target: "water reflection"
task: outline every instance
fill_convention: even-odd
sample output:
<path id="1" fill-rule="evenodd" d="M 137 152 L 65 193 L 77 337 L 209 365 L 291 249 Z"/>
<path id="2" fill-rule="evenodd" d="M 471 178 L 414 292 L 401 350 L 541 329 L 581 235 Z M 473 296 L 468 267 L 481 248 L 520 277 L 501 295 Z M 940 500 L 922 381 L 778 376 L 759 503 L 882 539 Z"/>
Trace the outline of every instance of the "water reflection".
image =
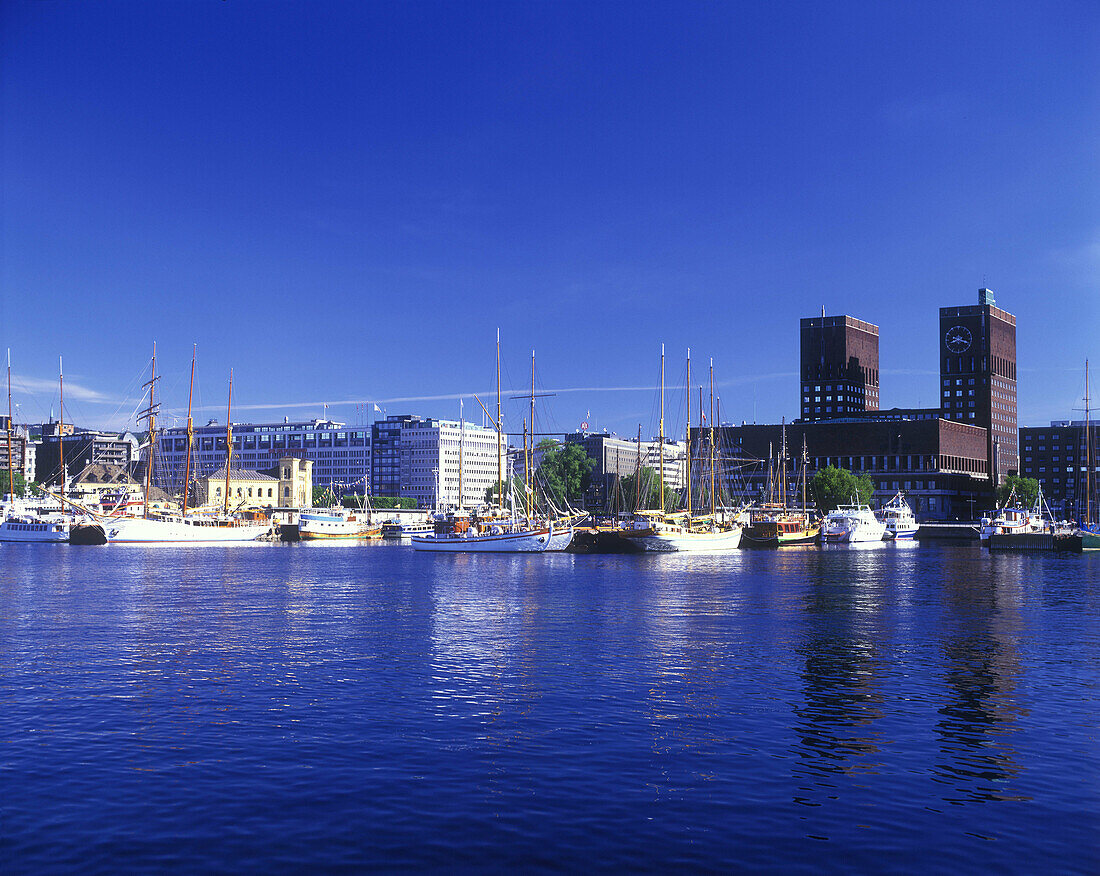
<path id="1" fill-rule="evenodd" d="M 1030 799 L 1013 790 L 1013 781 L 1022 769 L 1008 740 L 1019 717 L 1028 713 L 1017 703 L 1016 692 L 1022 669 L 1019 645 L 1022 624 L 1020 613 L 1023 557 L 963 554 L 950 556 L 944 566 L 944 633 L 941 645 L 946 664 L 944 674 L 949 699 L 940 707 L 936 728 L 940 741 L 940 758 L 933 771 L 937 781 L 947 786 L 943 799 L 955 804 L 971 801 L 1016 800 Z"/>
<path id="2" fill-rule="evenodd" d="M 795 797 L 796 802 L 818 806 L 816 787 L 833 787 L 826 779 L 831 776 L 876 771 L 881 734 L 875 725 L 883 716 L 883 659 L 880 652 L 883 636 L 880 626 L 884 584 L 873 574 L 875 563 L 865 552 L 852 551 L 843 563 L 834 555 L 807 559 L 806 570 L 811 575 L 803 596 L 802 610 L 805 633 L 797 650 L 805 662 L 800 676 L 804 703 L 795 708 L 797 741 L 793 771 L 795 777 L 814 780 L 813 786 L 800 788 L 809 794 Z"/>

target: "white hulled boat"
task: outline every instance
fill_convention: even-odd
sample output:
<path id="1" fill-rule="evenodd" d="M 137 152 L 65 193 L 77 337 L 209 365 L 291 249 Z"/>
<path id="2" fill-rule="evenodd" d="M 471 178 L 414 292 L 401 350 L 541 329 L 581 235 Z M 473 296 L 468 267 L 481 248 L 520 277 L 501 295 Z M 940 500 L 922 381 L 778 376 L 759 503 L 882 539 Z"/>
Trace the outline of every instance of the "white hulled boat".
<path id="1" fill-rule="evenodd" d="M 412 536 L 413 549 L 420 551 L 499 553 L 541 553 L 550 550 L 564 550 L 572 537 L 572 529 L 556 533 L 552 523 L 542 527 L 531 527 L 524 521 L 477 522 L 467 520 L 467 527 L 445 524 L 434 533 Z"/>
<path id="2" fill-rule="evenodd" d="M 426 520 L 420 521 L 409 521 L 391 520 L 383 522 L 381 529 L 381 534 L 384 539 L 408 539 L 415 535 L 422 535 L 434 532 L 434 527 L 432 522 Z"/>
<path id="3" fill-rule="evenodd" d="M 659 511 L 640 511 L 635 514 L 632 522 L 618 531 L 618 535 L 629 543 L 646 552 L 701 552 L 731 550 L 739 547 L 743 529 L 739 524 L 701 524 L 683 515 L 664 515 Z"/>
<path id="4" fill-rule="evenodd" d="M 887 524 L 877 519 L 868 505 L 850 504 L 852 505 L 842 505 L 828 514 L 822 528 L 822 540 L 828 543 L 843 543 L 874 542 L 883 540 Z"/>
<path id="5" fill-rule="evenodd" d="M 150 380 L 146 385 L 149 390 L 148 408 L 143 412 L 148 419 L 149 441 L 147 454 L 144 517 L 96 517 L 102 526 L 108 543 L 168 544 L 173 543 L 235 543 L 256 541 L 272 532 L 272 523 L 266 519 L 249 519 L 230 514 L 228 508 L 232 453 L 231 401 L 232 397 L 232 371 L 230 375 L 226 442 L 227 450 L 225 496 L 222 514 L 187 513 L 187 486 L 190 481 L 190 468 L 192 432 L 191 399 L 189 394 L 187 426 L 188 437 L 187 468 L 181 513 L 149 516 L 149 497 L 152 483 L 153 455 L 156 444 L 156 415 L 160 409 L 154 395 L 156 379 L 156 352 L 154 343 Z M 191 385 L 193 390 L 195 360 L 192 356 Z"/>
<path id="6" fill-rule="evenodd" d="M 905 500 L 902 493 L 898 492 L 893 498 L 876 513 L 877 518 L 885 524 L 885 539 L 907 540 L 912 540 L 915 536 L 919 527 L 911 508 Z"/>
<path id="7" fill-rule="evenodd" d="M 256 541 L 271 532 L 271 523 L 254 523 L 229 517 L 193 514 L 184 516 L 110 518 L 101 521 L 108 543 L 224 543 Z"/>
<path id="8" fill-rule="evenodd" d="M 70 519 L 64 515 L 58 514 L 40 515 L 32 513 L 29 508 L 22 503 L 9 497 L 0 526 L 0 542 L 20 542 L 63 543 L 69 541 Z"/>

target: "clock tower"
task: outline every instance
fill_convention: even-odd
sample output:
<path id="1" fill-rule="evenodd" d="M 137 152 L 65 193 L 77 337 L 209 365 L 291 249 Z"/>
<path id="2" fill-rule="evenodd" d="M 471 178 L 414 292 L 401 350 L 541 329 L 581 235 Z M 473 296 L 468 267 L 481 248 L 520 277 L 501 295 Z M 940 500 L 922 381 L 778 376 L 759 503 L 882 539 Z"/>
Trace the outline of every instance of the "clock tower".
<path id="1" fill-rule="evenodd" d="M 1016 321 L 1014 316 L 996 307 L 992 290 L 979 289 L 977 305 L 939 308 L 941 407 L 942 417 L 987 429 L 987 463 L 995 485 L 1002 482 L 1007 475 L 1018 470 L 1017 376 L 1016 369 Z"/>

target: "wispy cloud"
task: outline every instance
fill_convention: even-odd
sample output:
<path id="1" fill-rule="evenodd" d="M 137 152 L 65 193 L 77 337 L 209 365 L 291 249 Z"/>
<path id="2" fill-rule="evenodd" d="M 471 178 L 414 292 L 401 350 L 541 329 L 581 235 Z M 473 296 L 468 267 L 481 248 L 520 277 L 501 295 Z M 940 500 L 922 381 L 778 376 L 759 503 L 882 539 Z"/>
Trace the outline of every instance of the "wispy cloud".
<path id="1" fill-rule="evenodd" d="M 108 404 L 117 405 L 123 401 L 72 381 L 67 380 L 64 384 L 64 390 L 66 397 L 75 401 L 97 404 Z M 13 375 L 12 380 L 14 385 L 31 394 L 43 394 L 52 395 L 58 391 L 58 379 L 44 379 L 20 375 Z"/>

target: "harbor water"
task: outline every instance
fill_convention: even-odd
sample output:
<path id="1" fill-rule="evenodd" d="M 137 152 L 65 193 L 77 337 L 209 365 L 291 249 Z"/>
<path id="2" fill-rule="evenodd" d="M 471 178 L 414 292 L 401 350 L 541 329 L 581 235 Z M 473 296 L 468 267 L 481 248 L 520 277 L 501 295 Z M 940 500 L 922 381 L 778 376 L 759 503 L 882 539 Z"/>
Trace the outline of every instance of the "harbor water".
<path id="1" fill-rule="evenodd" d="M 475 555 L 418 553 L 399 543 L 179 547 L 0 545 L 0 859 L 5 873 L 395 870 L 745 870 L 778 872 L 1099 872 L 1100 868 L 1100 555 L 992 554 L 971 544 L 888 544 L 698 555 Z"/>

